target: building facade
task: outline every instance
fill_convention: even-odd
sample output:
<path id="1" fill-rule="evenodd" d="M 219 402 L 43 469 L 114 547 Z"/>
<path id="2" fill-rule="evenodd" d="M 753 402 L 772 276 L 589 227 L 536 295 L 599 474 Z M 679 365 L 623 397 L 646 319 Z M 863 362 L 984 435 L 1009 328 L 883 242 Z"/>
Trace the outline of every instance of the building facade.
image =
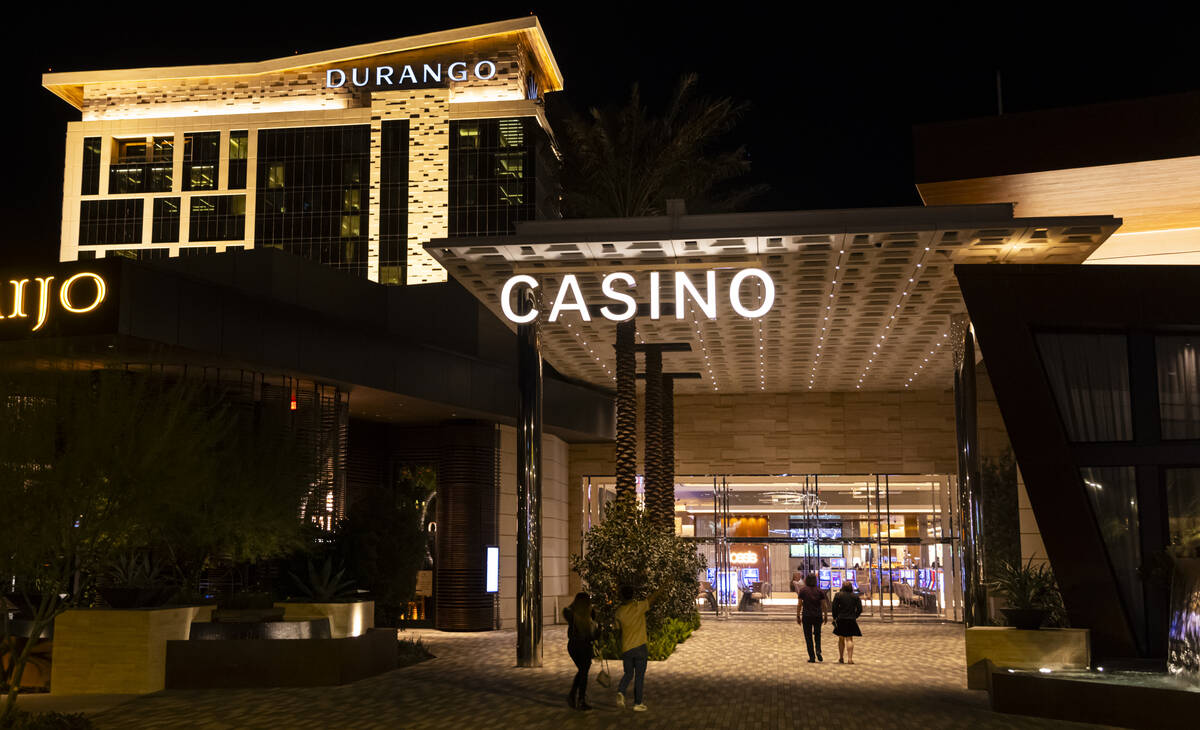
<path id="1" fill-rule="evenodd" d="M 518 221 L 557 215 L 552 137 L 543 110 L 543 95 L 562 89 L 561 75 L 536 17 L 531 17 L 254 63 L 45 74 L 43 85 L 82 112 L 67 128 L 60 260 L 69 261 L 119 255 L 143 260 L 267 247 L 277 248 L 372 281 L 393 285 L 444 282 L 446 273 L 425 252 L 422 244 L 434 238 L 511 233 Z"/>

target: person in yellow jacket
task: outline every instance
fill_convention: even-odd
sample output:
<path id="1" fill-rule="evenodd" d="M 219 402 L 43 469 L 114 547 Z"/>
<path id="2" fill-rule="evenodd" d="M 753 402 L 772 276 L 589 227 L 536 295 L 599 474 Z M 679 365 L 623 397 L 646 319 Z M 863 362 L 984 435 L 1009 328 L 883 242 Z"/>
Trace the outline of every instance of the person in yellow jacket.
<path id="1" fill-rule="evenodd" d="M 646 614 L 652 604 L 661 599 L 664 590 L 661 588 L 647 599 L 635 600 L 635 589 L 629 585 L 623 585 L 620 590 L 622 602 L 615 612 L 616 623 L 620 631 L 622 658 L 624 672 L 617 689 L 617 703 L 619 707 L 625 707 L 625 692 L 631 680 L 634 680 L 634 711 L 646 711 L 647 707 L 643 702 L 644 677 L 648 661 L 648 642 L 646 626 Z"/>

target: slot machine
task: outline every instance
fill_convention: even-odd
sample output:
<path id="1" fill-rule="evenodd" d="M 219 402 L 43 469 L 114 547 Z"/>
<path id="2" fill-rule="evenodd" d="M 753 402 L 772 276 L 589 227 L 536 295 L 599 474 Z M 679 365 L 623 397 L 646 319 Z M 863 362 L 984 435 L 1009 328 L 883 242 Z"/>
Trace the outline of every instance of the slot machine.
<path id="1" fill-rule="evenodd" d="M 830 587 L 831 569 L 823 568 L 818 571 L 818 579 L 820 588 L 828 591 Z"/>

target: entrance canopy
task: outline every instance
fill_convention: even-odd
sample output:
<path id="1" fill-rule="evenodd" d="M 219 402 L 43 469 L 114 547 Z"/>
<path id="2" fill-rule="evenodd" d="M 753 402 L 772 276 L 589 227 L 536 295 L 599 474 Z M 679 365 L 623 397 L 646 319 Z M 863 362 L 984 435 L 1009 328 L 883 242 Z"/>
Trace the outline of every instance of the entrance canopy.
<path id="1" fill-rule="evenodd" d="M 538 283 L 544 356 L 561 373 L 596 385 L 612 387 L 615 382 L 615 323 L 601 316 L 601 306 L 621 307 L 600 290 L 605 276 L 613 272 L 630 273 L 635 285 L 619 287 L 638 301 L 638 343 L 677 344 L 664 354 L 664 372 L 700 375 L 675 382 L 675 392 L 840 391 L 951 387 L 950 324 L 966 311 L 952 268 L 957 263 L 1078 264 L 1117 229 L 1122 221 L 1111 216 L 1016 218 L 1010 204 L 814 211 L 526 222 L 519 225 L 516 236 L 436 240 L 425 245 L 432 257 L 505 322 L 500 293 L 514 275 L 528 275 Z M 760 318 L 741 317 L 731 306 L 730 287 L 736 274 L 751 267 L 766 272 L 774 283 L 774 305 Z M 676 272 L 683 271 L 704 296 L 707 272 L 714 270 L 716 318 L 709 319 L 693 297 L 686 297 L 681 318 L 674 311 Z M 564 310 L 555 321 L 548 321 L 556 295 L 573 274 L 590 315 Z M 744 309 L 754 309 L 768 293 L 762 281 L 748 276 L 738 289 Z M 649 318 L 651 272 L 660 272 L 661 317 Z"/>

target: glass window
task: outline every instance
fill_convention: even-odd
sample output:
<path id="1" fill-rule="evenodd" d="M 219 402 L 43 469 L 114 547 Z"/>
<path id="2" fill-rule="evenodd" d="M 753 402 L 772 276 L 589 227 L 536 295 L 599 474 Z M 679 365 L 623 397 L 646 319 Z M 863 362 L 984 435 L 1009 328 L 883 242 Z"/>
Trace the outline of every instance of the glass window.
<path id="1" fill-rule="evenodd" d="M 1158 390 L 1162 439 L 1191 439 L 1200 438 L 1200 337 L 1186 336 L 1156 336 Z"/>
<path id="2" fill-rule="evenodd" d="M 161 136 L 153 138 L 153 161 L 161 163 L 169 163 L 173 162 L 174 150 L 174 136 Z"/>
<path id="3" fill-rule="evenodd" d="M 152 218 L 152 242 L 156 243 L 165 242 L 177 242 L 179 238 L 180 210 L 180 198 L 174 197 L 172 198 L 156 198 L 153 203 Z"/>
<path id="4" fill-rule="evenodd" d="M 134 138 L 132 139 L 118 139 L 114 140 L 115 147 L 114 162 L 122 164 L 129 163 L 143 163 L 147 161 L 147 142 L 145 138 Z"/>
<path id="5" fill-rule="evenodd" d="M 1166 469 L 1166 488 L 1169 544 L 1175 546 L 1188 546 L 1194 548 L 1200 545 L 1200 468 Z"/>
<path id="6" fill-rule="evenodd" d="M 448 227 L 450 236 L 487 235 L 502 235 L 514 233 L 517 222 L 536 218 L 539 213 L 534 203 L 537 174 L 534 169 L 537 141 L 542 132 L 523 119 L 495 119 L 489 120 L 451 121 L 450 178 Z"/>
<path id="7" fill-rule="evenodd" d="M 1142 585 L 1138 572 L 1141 565 L 1140 538 L 1135 470 L 1132 466 L 1116 467 L 1089 467 L 1081 469 L 1082 478 L 1122 596 L 1136 632 L 1142 635 L 1143 615 Z"/>
<path id="8" fill-rule="evenodd" d="M 101 168 L 101 137 L 90 137 L 84 139 L 83 151 L 81 193 L 83 195 L 94 195 L 99 193 L 99 184 Z"/>
<path id="9" fill-rule="evenodd" d="M 246 189 L 248 146 L 248 131 L 242 130 L 240 131 L 231 131 L 229 139 L 229 180 L 228 185 L 229 189 Z"/>
<path id="10" fill-rule="evenodd" d="M 380 283 L 391 285 L 404 285 L 407 240 L 408 166 L 408 126 L 405 120 L 389 120 L 382 123 L 381 134 L 381 159 L 379 219 L 380 270 L 379 279 Z"/>
<path id="11" fill-rule="evenodd" d="M 367 213 L 370 147 L 370 127 L 366 125 L 336 126 L 259 130 L 257 140 L 257 199 L 254 237 L 258 246 L 278 248 L 363 277 L 367 272 Z M 389 167 L 394 160 L 389 156 L 389 122 L 384 122 L 381 155 L 382 172 L 381 190 L 389 189 Z M 381 204 L 382 218 L 388 217 Z"/>
<path id="12" fill-rule="evenodd" d="M 245 236 L 245 195 L 232 195 L 230 196 L 216 196 L 192 197 L 190 205 L 189 241 L 209 241 L 243 240 Z"/>
<path id="13" fill-rule="evenodd" d="M 103 245 L 137 243 L 142 241 L 143 199 L 118 199 L 81 201 L 79 240 L 79 245 Z"/>
<path id="14" fill-rule="evenodd" d="M 201 133 L 188 133 L 184 135 L 183 180 L 185 190 L 207 190 L 216 189 L 217 185 L 219 164 L 219 132 L 205 132 Z"/>
<path id="15" fill-rule="evenodd" d="M 1036 336 L 1037 346 L 1068 437 L 1073 442 L 1127 441 L 1132 439 L 1132 422 L 1126 338 L 1122 335 L 1042 333 Z"/>

